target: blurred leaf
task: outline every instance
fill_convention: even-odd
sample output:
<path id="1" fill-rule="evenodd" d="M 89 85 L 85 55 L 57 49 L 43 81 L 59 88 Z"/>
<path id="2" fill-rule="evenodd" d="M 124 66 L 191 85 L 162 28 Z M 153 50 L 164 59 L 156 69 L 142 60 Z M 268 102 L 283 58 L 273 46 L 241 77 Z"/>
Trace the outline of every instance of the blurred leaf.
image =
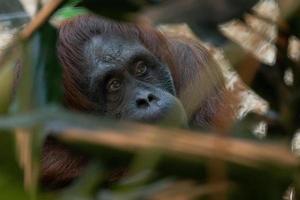
<path id="1" fill-rule="evenodd" d="M 23 43 L 23 53 L 21 59 L 21 65 L 22 75 L 17 86 L 16 94 L 12 106 L 11 113 L 19 113 L 32 110 L 38 108 L 43 107 L 51 102 L 60 102 L 60 84 L 61 70 L 57 61 L 56 50 L 56 30 L 48 24 L 46 24 L 40 28 L 39 31 L 35 32 L 31 38 Z M 29 129 L 20 131 L 26 136 L 26 140 L 20 142 L 18 145 L 20 160 L 22 156 L 26 158 L 23 162 L 25 186 L 32 199 L 37 197 L 39 165 L 41 150 L 45 134 L 43 134 L 44 129 L 42 123 L 34 123 Z M 22 155 L 25 151 L 26 155 Z"/>
<path id="2" fill-rule="evenodd" d="M 102 200 L 130 200 L 147 199 L 152 196 L 156 193 L 166 188 L 174 182 L 170 179 L 159 179 L 161 180 L 157 180 L 150 183 L 144 184 L 140 186 L 130 190 L 115 190 L 103 189 L 99 190 L 98 194 L 97 195 L 97 199 Z"/>
<path id="3" fill-rule="evenodd" d="M 63 7 L 57 11 L 54 15 L 55 18 L 59 18 L 59 20 L 64 20 L 75 17 L 76 16 L 86 14 L 90 12 L 86 9 L 82 7 L 77 7 L 69 6 L 65 6 L 67 7 Z"/>
<path id="4" fill-rule="evenodd" d="M 76 16 L 90 13 L 90 12 L 87 8 L 83 7 L 76 7 L 76 5 L 82 0 L 70 0 L 54 13 L 52 18 L 51 21 L 55 23 L 54 24 L 58 25 L 63 21 L 72 18 Z"/>
<path id="5" fill-rule="evenodd" d="M 147 150 L 140 152 L 136 154 L 134 159 L 131 163 L 131 165 L 128 174 L 131 175 L 131 178 L 124 179 L 120 184 L 120 186 L 129 188 L 130 187 L 137 187 L 142 185 L 148 181 L 153 175 L 155 169 L 159 163 L 160 159 L 162 158 L 161 156 L 161 152 L 157 149 L 153 149 L 151 150 Z"/>
<path id="6" fill-rule="evenodd" d="M 13 93 L 13 89 L 15 74 L 16 73 L 14 69 L 15 69 L 16 62 L 12 61 L 9 65 L 10 66 L 6 66 L 0 69 L 0 81 L 1 85 L 0 96 L 0 114 L 2 113 L 6 113 L 8 110 L 11 100 Z"/>
<path id="7" fill-rule="evenodd" d="M 35 37 L 30 41 L 32 42 L 27 44 L 23 43 L 22 42 L 23 47 L 22 51 L 21 64 L 22 76 L 21 76 L 19 81 L 11 111 L 14 113 L 17 112 L 27 111 L 34 107 L 35 102 L 36 102 L 34 98 L 35 94 L 33 89 L 34 85 L 35 67 L 33 61 L 34 63 L 34 57 L 32 56 L 37 56 L 38 54 L 39 49 L 36 48 L 38 42 Z"/>
<path id="8" fill-rule="evenodd" d="M 14 139 L 14 135 L 10 133 L 5 133 L 2 131 L 0 131 L 0 144 L 1 148 L 0 155 L 0 191 L 1 191 L 0 195 L 0 199 L 23 200 L 29 199 L 29 195 L 25 193 L 23 185 L 23 174 L 19 167 L 18 168 L 18 163 L 16 161 L 16 155 Z"/>
<path id="9" fill-rule="evenodd" d="M 56 30 L 48 24 L 45 24 L 39 31 L 35 33 L 33 37 L 24 45 L 24 53 L 21 64 L 22 66 L 22 76 L 20 79 L 13 107 L 13 112 L 27 111 L 37 107 L 45 106 L 46 104 L 55 102 L 56 103 L 60 102 L 62 94 L 61 89 L 61 68 L 58 61 L 56 54 Z"/>
<path id="10" fill-rule="evenodd" d="M 42 100 L 46 103 L 60 103 L 62 100 L 62 81 L 61 83 L 62 75 L 62 68 L 59 63 L 57 54 L 56 53 L 57 30 L 49 24 L 47 23 L 41 27 L 40 31 L 40 51 L 38 57 L 37 66 L 36 83 L 36 89 L 43 97 L 42 93 L 44 93 L 45 97 L 46 98 Z"/>
<path id="11" fill-rule="evenodd" d="M 72 200 L 76 199 L 85 200 L 90 200 L 94 199 L 93 197 L 95 196 L 98 190 L 99 185 L 103 179 L 103 174 L 104 170 L 99 161 L 95 162 L 95 161 L 90 163 L 88 167 L 85 169 L 83 174 L 70 186 L 62 191 L 63 192 L 58 192 L 59 196 L 59 199 L 66 200 Z"/>
<path id="12" fill-rule="evenodd" d="M 9 46 L 8 47 L 8 48 L 3 51 L 1 51 L 0 58 L 0 81 L 1 85 L 0 96 L 0 114 L 8 112 L 11 101 L 16 89 L 17 84 L 20 74 L 20 60 L 22 53 L 22 48 L 21 44 L 16 41 L 14 43 Z"/>
<path id="13" fill-rule="evenodd" d="M 96 116 L 80 113 L 73 112 L 57 106 L 50 105 L 41 109 L 25 112 L 18 114 L 13 114 L 6 116 L 0 116 L 0 130 L 12 130 L 16 128 L 31 128 L 38 125 L 47 124 L 45 128 L 58 129 L 58 130 L 64 127 L 93 128 L 97 128 L 101 130 L 113 127 L 117 129 L 126 128 L 127 126 L 121 123 L 117 123 L 113 120 L 110 120 L 102 117 Z"/>
<path id="14" fill-rule="evenodd" d="M 6 68 L 1 70 L 0 71 L 0 80 L 1 84 L 0 99 L 0 113 L 4 113 L 7 112 L 10 100 L 10 98 L 12 94 L 13 76 L 13 68 Z"/>

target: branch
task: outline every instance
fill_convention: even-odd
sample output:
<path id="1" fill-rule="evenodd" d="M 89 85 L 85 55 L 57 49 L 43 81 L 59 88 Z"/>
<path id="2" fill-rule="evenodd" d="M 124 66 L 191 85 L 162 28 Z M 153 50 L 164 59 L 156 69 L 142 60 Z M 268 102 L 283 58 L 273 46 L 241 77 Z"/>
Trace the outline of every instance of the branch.
<path id="1" fill-rule="evenodd" d="M 170 156 L 198 159 L 217 159 L 246 166 L 257 167 L 263 166 L 265 164 L 270 164 L 281 167 L 296 167 L 299 165 L 298 160 L 287 148 L 277 145 L 257 143 L 251 142 L 225 137 L 218 136 L 213 134 L 201 134 L 183 130 L 166 130 L 150 126 L 138 126 L 136 127 L 127 127 L 124 131 L 119 129 L 88 130 L 73 128 L 68 128 L 60 130 L 56 128 L 54 132 L 59 133 L 58 138 L 67 143 L 78 143 L 82 142 L 91 145 L 102 146 L 111 148 L 117 150 L 135 153 L 151 149 L 159 150 Z"/>

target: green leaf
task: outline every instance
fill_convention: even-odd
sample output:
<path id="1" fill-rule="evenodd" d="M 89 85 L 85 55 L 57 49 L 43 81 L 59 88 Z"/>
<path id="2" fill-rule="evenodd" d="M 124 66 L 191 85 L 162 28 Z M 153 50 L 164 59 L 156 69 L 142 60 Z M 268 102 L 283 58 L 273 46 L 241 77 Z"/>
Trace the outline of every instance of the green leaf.
<path id="1" fill-rule="evenodd" d="M 55 12 L 51 20 L 53 23 L 59 25 L 62 21 L 70 19 L 76 16 L 82 15 L 90 13 L 90 12 L 87 8 L 81 7 L 75 7 L 75 6 L 79 1 L 77 2 L 73 2 L 69 4 L 64 5 L 64 6 Z"/>
<path id="2" fill-rule="evenodd" d="M 40 29 L 40 33 L 41 51 L 39 57 L 37 69 L 38 71 L 36 79 L 37 81 L 37 91 L 43 92 L 44 91 L 46 99 L 45 98 L 45 103 L 57 103 L 59 104 L 62 100 L 62 81 L 61 83 L 62 75 L 62 68 L 58 60 L 56 47 L 57 35 L 57 30 L 52 26 L 48 22 Z M 41 87 L 44 86 L 45 88 Z"/>

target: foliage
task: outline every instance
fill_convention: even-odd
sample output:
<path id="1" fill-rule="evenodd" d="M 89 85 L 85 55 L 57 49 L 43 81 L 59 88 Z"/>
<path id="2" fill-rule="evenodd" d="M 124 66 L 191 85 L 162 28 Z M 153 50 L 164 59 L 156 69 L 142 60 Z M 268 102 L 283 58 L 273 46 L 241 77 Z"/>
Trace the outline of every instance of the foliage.
<path id="1" fill-rule="evenodd" d="M 165 199 L 178 195 L 184 199 L 212 198 L 223 199 L 281 199 L 284 192 L 290 184 L 299 182 L 299 164 L 296 158 L 279 145 L 274 147 L 269 141 L 262 143 L 226 139 L 213 136 L 199 136 L 192 132 L 180 130 L 168 130 L 138 125 L 118 123 L 88 115 L 62 110 L 61 68 L 56 55 L 56 44 L 57 34 L 56 29 L 48 19 L 28 38 L 16 39 L 9 51 L 15 52 L 14 56 L 10 55 L 2 58 L 0 69 L 1 94 L 0 105 L 0 112 L 6 114 L 0 117 L 0 142 L 1 150 L 0 181 L 1 199 L 104 199 L 150 199 L 155 197 Z M 300 64 L 287 57 L 287 44 L 278 43 L 279 54 L 276 63 L 277 70 L 269 71 L 263 64 L 254 81 L 250 86 L 271 103 L 270 112 L 263 116 L 248 117 L 234 127 L 241 127 L 240 131 L 251 122 L 263 119 L 268 122 L 270 127 L 268 135 L 277 135 L 279 139 L 292 138 L 299 126 L 300 100 L 299 96 Z M 67 145 L 93 158 L 84 175 L 67 188 L 59 191 L 45 191 L 38 185 L 41 148 L 49 130 L 59 139 Z M 53 19 L 60 21 L 85 13 L 92 12 L 121 20 L 132 20 L 135 13 L 148 5 L 158 4 L 162 1 L 115 0 L 111 1 L 81 0 L 72 0 L 61 6 L 59 10 L 54 9 L 51 14 L 55 12 Z M 287 40 L 291 35 L 300 35 L 299 11 L 285 19 L 292 29 L 281 30 L 278 41 Z M 120 166 L 126 166 L 129 175 L 117 182 L 107 184 L 107 173 Z M 164 135 L 165 143 L 149 142 L 144 134 L 135 134 L 149 129 L 149 134 L 159 138 L 156 133 Z M 292 87 L 284 84 L 284 70 L 292 68 L 295 83 Z M 119 141 L 118 145 L 104 142 L 112 133 Z M 19 78 L 15 77 L 15 67 L 19 61 L 22 65 Z M 241 148 L 226 152 L 228 148 L 223 144 L 236 144 Z M 137 142 L 130 145 L 125 140 L 131 137 L 140 138 Z M 18 141 L 14 138 L 21 133 L 23 139 Z M 82 129 L 89 133 L 76 135 Z M 213 144 L 208 152 L 205 144 Z M 175 131 L 178 137 L 169 133 Z M 171 146 L 182 145 L 177 149 Z M 151 147 L 143 145 L 142 140 Z M 97 139 L 97 134 L 103 138 Z M 193 151 L 187 147 L 194 147 Z"/>

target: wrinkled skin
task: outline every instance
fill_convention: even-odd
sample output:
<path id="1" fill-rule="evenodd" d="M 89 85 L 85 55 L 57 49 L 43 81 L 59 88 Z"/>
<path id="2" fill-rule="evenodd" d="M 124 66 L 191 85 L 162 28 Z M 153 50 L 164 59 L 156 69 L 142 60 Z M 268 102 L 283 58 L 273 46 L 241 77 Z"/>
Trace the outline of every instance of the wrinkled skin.
<path id="1" fill-rule="evenodd" d="M 112 118 L 138 121 L 156 123 L 165 123 L 182 126 L 186 124 L 186 119 L 184 110 L 180 102 L 176 97 L 175 87 L 168 67 L 162 63 L 151 53 L 137 41 L 125 39 L 120 36 L 102 35 L 93 37 L 84 47 L 84 60 L 86 58 L 87 68 L 85 76 L 88 81 L 88 95 L 91 101 L 98 105 L 97 112 L 104 115 Z"/>

